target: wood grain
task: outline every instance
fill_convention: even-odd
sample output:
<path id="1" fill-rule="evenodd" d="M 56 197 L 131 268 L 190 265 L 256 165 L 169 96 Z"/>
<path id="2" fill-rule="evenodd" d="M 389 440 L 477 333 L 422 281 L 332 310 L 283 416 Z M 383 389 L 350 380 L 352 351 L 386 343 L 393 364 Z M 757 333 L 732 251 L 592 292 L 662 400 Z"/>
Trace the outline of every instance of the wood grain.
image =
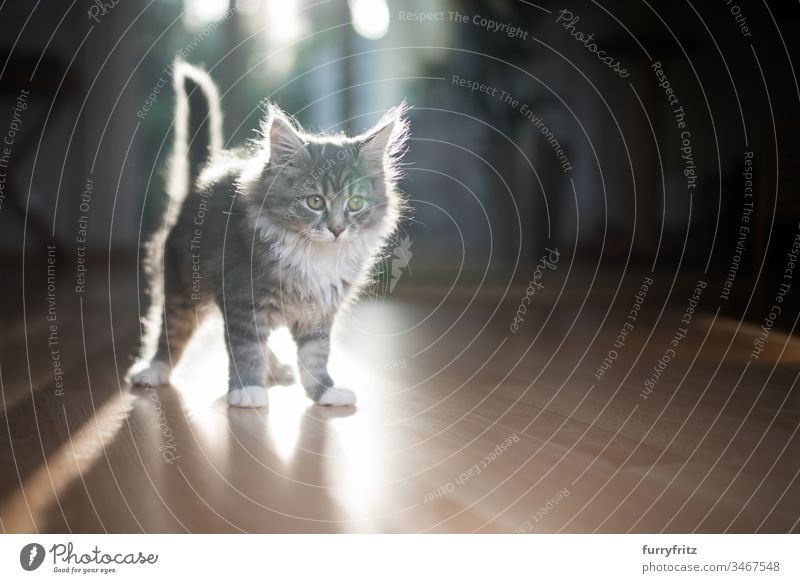
<path id="1" fill-rule="evenodd" d="M 329 409 L 311 405 L 298 386 L 273 388 L 270 410 L 229 409 L 224 402 L 225 359 L 220 332 L 212 322 L 194 341 L 171 386 L 154 391 L 129 388 L 123 377 L 139 346 L 139 318 L 133 280 L 113 277 L 91 297 L 60 296 L 58 323 L 66 383 L 64 396 L 55 395 L 42 296 L 32 297 L 24 310 L 5 307 L 1 351 L 3 411 L 0 439 L 0 518 L 4 532 L 626 532 L 797 532 L 800 507 L 797 374 L 800 344 L 776 330 L 758 361 L 748 358 L 760 328 L 724 319 L 709 305 L 697 316 L 649 398 L 641 397 L 644 380 L 668 347 L 681 318 L 691 279 L 666 302 L 666 292 L 654 292 L 612 365 L 599 380 L 595 376 L 623 324 L 640 279 L 633 276 L 615 297 L 607 288 L 589 293 L 541 293 L 517 335 L 508 330 L 522 291 L 445 294 L 440 288 L 418 289 L 360 303 L 337 327 L 332 368 L 337 381 L 358 390 L 357 408 Z M 283 336 L 280 350 L 291 350 Z"/>

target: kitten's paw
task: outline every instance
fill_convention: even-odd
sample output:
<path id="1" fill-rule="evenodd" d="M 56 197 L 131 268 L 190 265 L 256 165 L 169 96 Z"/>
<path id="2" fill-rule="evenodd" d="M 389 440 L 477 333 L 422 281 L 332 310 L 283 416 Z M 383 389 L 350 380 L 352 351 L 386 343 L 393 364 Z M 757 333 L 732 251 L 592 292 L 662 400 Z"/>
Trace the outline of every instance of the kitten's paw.
<path id="1" fill-rule="evenodd" d="M 147 367 L 139 371 L 129 375 L 129 379 L 132 384 L 136 386 L 159 386 L 169 384 L 169 381 L 172 369 L 170 365 L 161 361 L 152 361 Z"/>
<path id="2" fill-rule="evenodd" d="M 227 397 L 229 405 L 234 407 L 251 408 L 267 407 L 269 403 L 268 388 L 259 386 L 246 386 L 240 389 L 233 389 L 228 392 Z"/>
<path id="3" fill-rule="evenodd" d="M 355 405 L 356 401 L 356 394 L 351 390 L 340 387 L 329 387 L 316 401 L 317 404 L 325 406 L 346 406 Z"/>
<path id="4" fill-rule="evenodd" d="M 291 385 L 295 383 L 295 375 L 292 366 L 284 363 L 272 364 L 269 373 L 269 378 L 274 384 L 283 385 Z"/>

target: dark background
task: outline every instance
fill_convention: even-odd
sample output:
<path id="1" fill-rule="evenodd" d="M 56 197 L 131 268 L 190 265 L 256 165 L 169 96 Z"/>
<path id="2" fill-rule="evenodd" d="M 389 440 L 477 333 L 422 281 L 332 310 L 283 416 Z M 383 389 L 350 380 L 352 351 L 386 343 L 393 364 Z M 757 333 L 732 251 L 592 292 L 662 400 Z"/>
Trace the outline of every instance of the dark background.
<path id="1" fill-rule="evenodd" d="M 800 9 L 789 2 L 576 2 L 567 8 L 581 19 L 575 25 L 631 73 L 621 79 L 555 22 L 562 4 L 539 2 L 388 1 L 388 31 L 378 40 L 357 33 L 359 2 L 161 1 L 116 3 L 7 1 L 0 12 L 0 139 L 5 138 L 19 93 L 28 90 L 27 107 L 12 141 L 0 214 L 3 273 L 13 293 L 23 293 L 21 272 L 28 260 L 40 272 L 47 244 L 58 247 L 58 277 L 69 289 L 76 278 L 78 217 L 87 214 L 89 263 L 111 266 L 112 276 L 131 277 L 137 270 L 137 250 L 157 222 L 164 204 L 164 165 L 171 138 L 173 97 L 167 68 L 177 53 L 208 69 L 222 89 L 225 137 L 236 145 L 253 136 L 265 97 L 277 103 L 312 130 L 357 132 L 375 122 L 384 110 L 405 98 L 410 105 L 412 134 L 403 184 L 414 211 L 400 235 L 409 237 L 413 258 L 398 291 L 441 288 L 494 293 L 525 282 L 546 246 L 557 247 L 575 268 L 573 290 L 604 280 L 613 286 L 634 271 L 653 271 L 689 281 L 705 276 L 717 298 L 733 261 L 744 201 L 744 152 L 753 152 L 755 175 L 754 209 L 729 301 L 717 302 L 725 313 L 760 320 L 782 276 L 790 243 L 797 231 L 800 91 L 795 70 Z M 651 65 L 659 60 L 685 111 L 698 177 L 694 193 L 687 193 L 679 134 Z M 542 133 L 515 108 L 494 97 L 453 85 L 454 74 L 505 91 L 543 118 L 568 156 L 572 169 L 566 175 Z M 476 16 L 520 27 L 527 38 L 512 38 L 473 23 Z M 444 21 L 410 22 L 401 12 L 443 12 Z M 366 23 L 382 28 L 381 1 L 367 9 Z M 94 182 L 89 212 L 79 209 L 88 179 Z M 162 77 L 162 86 L 150 110 L 137 116 Z M 90 275 L 86 285 L 104 288 L 110 282 Z M 777 325 L 792 328 L 793 313 L 783 314 Z M 467 23 L 450 20 L 449 11 L 465 14 Z M 733 11 L 739 11 L 750 36 L 744 35 Z"/>

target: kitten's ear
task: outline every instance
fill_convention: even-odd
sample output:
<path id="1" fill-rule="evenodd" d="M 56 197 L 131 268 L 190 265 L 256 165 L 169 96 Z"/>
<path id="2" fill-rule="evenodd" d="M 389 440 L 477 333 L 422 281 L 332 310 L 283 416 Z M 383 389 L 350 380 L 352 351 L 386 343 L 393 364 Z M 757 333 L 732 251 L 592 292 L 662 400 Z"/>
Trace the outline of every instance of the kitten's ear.
<path id="1" fill-rule="evenodd" d="M 267 120 L 262 125 L 262 130 L 269 146 L 270 162 L 274 164 L 285 164 L 308 155 L 305 142 L 300 131 L 284 112 L 277 107 L 269 105 Z"/>
<path id="2" fill-rule="evenodd" d="M 404 101 L 398 106 L 390 109 L 376 125 L 358 138 L 360 143 L 360 154 L 363 160 L 370 166 L 382 169 L 387 178 L 392 179 L 396 177 L 398 169 L 399 158 L 405 148 L 409 134 L 408 122 L 405 116 L 408 108 Z"/>

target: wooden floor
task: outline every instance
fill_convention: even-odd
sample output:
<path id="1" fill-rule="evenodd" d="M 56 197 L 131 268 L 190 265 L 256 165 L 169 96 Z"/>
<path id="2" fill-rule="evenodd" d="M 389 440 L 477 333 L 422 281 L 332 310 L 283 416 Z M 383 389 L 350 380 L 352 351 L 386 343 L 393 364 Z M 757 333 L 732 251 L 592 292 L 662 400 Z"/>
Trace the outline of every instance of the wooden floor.
<path id="1" fill-rule="evenodd" d="M 799 343 L 774 330 L 758 360 L 749 357 L 760 329 L 721 318 L 710 290 L 647 399 L 641 396 L 645 381 L 671 345 L 691 293 L 691 280 L 675 290 L 664 284 L 651 289 L 632 331 L 614 346 L 642 279 L 632 275 L 618 291 L 615 283 L 586 295 L 587 286 L 554 284 L 536 297 L 516 335 L 509 330 L 523 290 L 475 295 L 466 285 L 448 296 L 446 288 L 399 292 L 383 299 L 364 301 L 341 321 L 336 333 L 332 371 L 339 382 L 358 391 L 357 408 L 329 409 L 310 405 L 298 387 L 274 387 L 269 411 L 229 409 L 224 402 L 225 359 L 219 330 L 213 322 L 201 332 L 178 371 L 174 387 L 154 391 L 130 389 L 123 377 L 139 342 L 136 281 L 91 273 L 94 294 L 77 297 L 67 276 L 57 284 L 55 321 L 47 321 L 46 292 L 28 293 L 23 310 L 20 278 L 6 279 L 0 357 L 3 411 L 0 432 L 0 526 L 4 532 L 776 532 L 800 531 L 800 441 L 800 392 L 796 386 L 800 360 Z M 48 335 L 55 322 L 64 392 L 56 394 Z M 288 334 L 275 337 L 279 352 L 292 352 Z M 612 350 L 611 364 L 598 382 L 595 375 Z"/>

